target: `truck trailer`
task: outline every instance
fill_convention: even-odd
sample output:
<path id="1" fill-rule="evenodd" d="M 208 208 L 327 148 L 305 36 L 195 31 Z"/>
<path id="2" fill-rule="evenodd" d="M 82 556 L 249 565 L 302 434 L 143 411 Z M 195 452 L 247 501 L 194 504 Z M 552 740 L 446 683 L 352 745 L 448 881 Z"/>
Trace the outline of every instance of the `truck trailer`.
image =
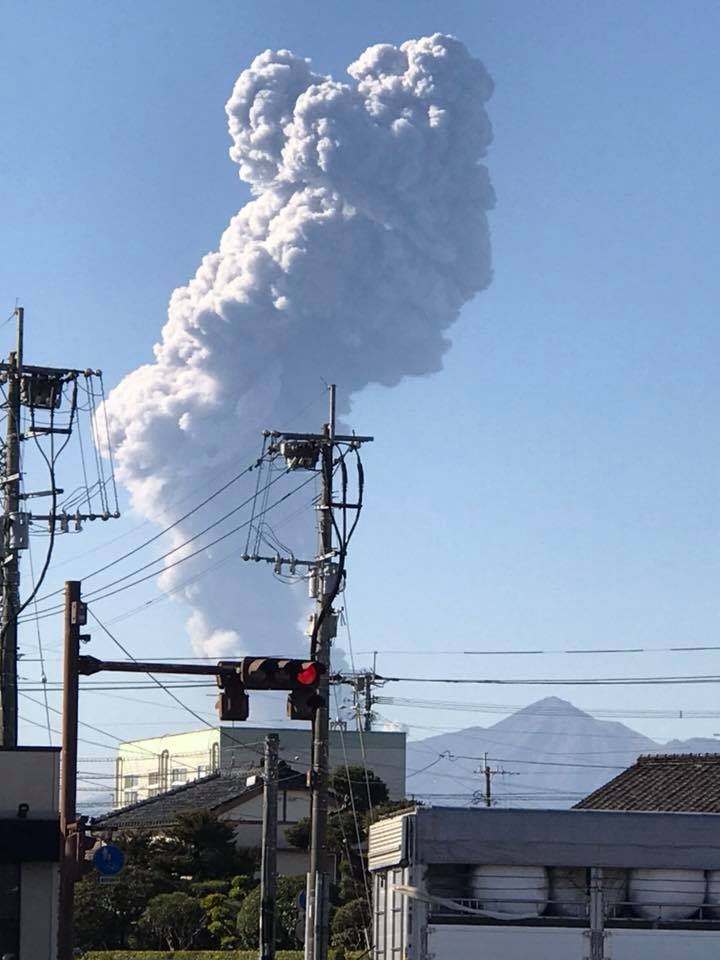
<path id="1" fill-rule="evenodd" d="M 368 863 L 373 879 L 373 960 L 661 960 L 720 960 L 720 814 L 656 813 L 579 810 L 468 809 L 418 806 L 373 823 L 369 830 Z"/>

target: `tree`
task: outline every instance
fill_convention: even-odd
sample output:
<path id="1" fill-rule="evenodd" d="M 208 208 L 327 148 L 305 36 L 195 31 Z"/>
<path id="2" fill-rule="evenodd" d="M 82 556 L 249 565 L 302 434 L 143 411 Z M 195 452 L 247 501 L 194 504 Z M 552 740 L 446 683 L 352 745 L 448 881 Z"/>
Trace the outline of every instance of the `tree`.
<path id="1" fill-rule="evenodd" d="M 198 810 L 179 815 L 174 823 L 154 849 L 158 862 L 158 867 L 168 875 L 177 878 L 189 877 L 196 881 L 228 878 L 235 875 L 253 873 L 257 863 L 257 851 L 238 850 L 235 845 L 234 831 L 232 827 L 207 810 Z"/>
<path id="2" fill-rule="evenodd" d="M 237 875 L 254 875 L 256 866 L 257 852 L 235 849 L 233 828 L 205 810 L 183 815 L 165 835 L 153 835 L 147 832 L 118 834 L 113 841 L 124 850 L 126 866 L 115 883 L 105 886 L 93 872 L 76 885 L 77 919 L 75 925 L 75 944 L 85 950 L 142 947 L 154 936 L 140 921 L 150 901 L 159 895 L 178 892 L 194 894 L 196 902 L 204 895 L 222 890 L 206 886 L 209 881 L 222 881 L 230 886 L 229 897 L 237 899 L 232 886 Z"/>
<path id="3" fill-rule="evenodd" d="M 197 900 L 186 894 L 178 891 L 173 893 L 161 894 L 150 900 L 140 920 L 140 926 L 165 945 L 171 951 L 190 948 L 204 927 L 206 918 L 204 911 Z"/>
<path id="4" fill-rule="evenodd" d="M 334 796 L 338 808 L 342 810 L 354 809 L 358 814 L 363 813 L 388 800 L 388 792 L 386 784 L 370 770 L 362 766 L 343 766 L 335 769 L 332 773 L 330 779 L 330 788 Z"/>
<path id="5" fill-rule="evenodd" d="M 200 898 L 200 903 L 207 917 L 207 932 L 213 945 L 225 950 L 232 950 L 239 946 L 238 931 L 238 916 L 243 903 L 249 892 L 256 886 L 256 882 L 248 876 L 235 876 L 224 891 L 208 892 Z"/>
<path id="6" fill-rule="evenodd" d="M 359 950 L 367 947 L 366 932 L 369 926 L 370 919 L 367 900 L 361 896 L 337 908 L 334 914 L 332 922 L 332 946 L 353 950 Z"/>
<path id="7" fill-rule="evenodd" d="M 305 887 L 305 877 L 287 877 L 279 876 L 277 882 L 275 907 L 276 913 L 276 945 L 278 949 L 295 949 L 298 944 L 294 931 L 299 918 L 297 903 L 297 897 L 301 889 Z M 253 949 L 259 946 L 260 888 L 256 887 L 244 900 L 238 915 L 238 943 L 241 948 Z"/>

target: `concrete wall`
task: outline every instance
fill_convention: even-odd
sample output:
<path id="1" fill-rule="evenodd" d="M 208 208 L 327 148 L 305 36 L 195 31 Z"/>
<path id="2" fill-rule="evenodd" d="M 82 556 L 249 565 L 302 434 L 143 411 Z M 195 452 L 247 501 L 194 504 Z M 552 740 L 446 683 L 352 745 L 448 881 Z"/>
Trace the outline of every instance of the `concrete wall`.
<path id="1" fill-rule="evenodd" d="M 59 889 L 59 868 L 56 864 L 26 863 L 21 866 L 20 892 L 21 896 L 20 960 L 53 959 L 57 935 L 57 911 L 54 906 L 58 903 Z"/>
<path id="2" fill-rule="evenodd" d="M 4 934 L 14 938 L 13 926 L 19 912 L 19 960 L 51 960 L 55 955 L 58 896 L 59 864 L 50 860 L 59 856 L 59 833 L 55 834 L 57 821 L 59 777 L 59 750 L 50 748 L 19 748 L 15 749 L 0 749 L 0 817 L 11 841 L 0 850 L 0 861 L 3 865 L 3 882 L 9 883 L 0 906 Z M 47 836 L 40 846 L 29 842 L 31 831 L 42 830 Z M 17 817 L 19 804 L 27 804 L 30 810 L 21 818 Z M 24 856 L 33 857 L 33 862 L 22 861 Z M 27 831 L 26 840 L 22 840 L 23 831 Z M 48 857 L 47 861 L 37 858 Z"/>
<path id="3" fill-rule="evenodd" d="M 387 784 L 391 799 L 403 799 L 405 794 L 406 758 L 406 733 L 400 732 L 374 731 L 360 735 L 357 731 L 332 730 L 330 734 L 329 759 L 331 769 L 344 765 L 345 761 L 352 766 L 363 766 L 363 747 L 368 767 Z M 256 766 L 262 753 L 262 744 L 267 733 L 279 734 L 280 758 L 297 770 L 304 771 L 310 767 L 311 749 L 311 736 L 309 725 L 305 728 L 260 728 L 244 725 L 233 727 L 220 727 L 220 743 L 221 765 L 223 770 L 249 769 Z"/>
<path id="4" fill-rule="evenodd" d="M 311 735 L 309 726 L 302 728 L 251 727 L 243 724 L 233 727 L 227 726 L 122 743 L 118 749 L 115 781 L 114 804 L 116 808 L 145 799 L 182 782 L 188 782 L 211 772 L 218 763 L 225 772 L 257 769 L 263 753 L 263 742 L 267 733 L 277 733 L 280 738 L 280 758 L 301 772 L 310 767 Z M 347 758 L 348 765 L 363 766 L 363 747 L 368 767 L 387 784 L 391 800 L 405 797 L 406 753 L 406 733 L 377 731 L 360 734 L 356 731 L 333 730 L 330 734 L 330 768 L 342 766 Z M 179 778 L 174 778 L 173 769 L 179 773 Z"/>
<path id="5" fill-rule="evenodd" d="M 277 872 L 281 875 L 302 875 L 308 871 L 308 854 L 292 846 L 286 838 L 285 829 L 310 814 L 309 792 L 300 790 L 279 791 L 278 805 Z M 236 842 L 239 847 L 259 847 L 262 839 L 262 796 L 257 796 L 223 812 L 219 818 L 234 825 Z"/>
<path id="6" fill-rule="evenodd" d="M 37 819 L 51 818 L 57 815 L 59 792 L 59 751 L 50 749 L 25 748 L 16 750 L 0 750 L 0 818 L 16 817 L 19 803 L 27 803 L 30 808 L 30 816 Z"/>

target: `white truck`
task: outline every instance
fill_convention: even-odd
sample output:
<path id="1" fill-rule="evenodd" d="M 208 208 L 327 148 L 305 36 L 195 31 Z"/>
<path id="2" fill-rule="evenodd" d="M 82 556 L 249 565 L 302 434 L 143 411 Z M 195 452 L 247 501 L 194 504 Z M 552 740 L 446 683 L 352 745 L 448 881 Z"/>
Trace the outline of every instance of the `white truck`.
<path id="1" fill-rule="evenodd" d="M 692 960 L 720 960 L 720 814 L 649 813 L 582 810 L 465 809 L 418 807 L 373 823 L 369 833 L 368 862 L 373 878 L 373 960 Z"/>

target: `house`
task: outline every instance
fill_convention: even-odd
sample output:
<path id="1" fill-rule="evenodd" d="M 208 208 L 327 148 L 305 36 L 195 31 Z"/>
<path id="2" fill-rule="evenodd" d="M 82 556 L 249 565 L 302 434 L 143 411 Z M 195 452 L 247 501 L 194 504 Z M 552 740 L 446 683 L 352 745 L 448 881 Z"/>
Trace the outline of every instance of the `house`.
<path id="1" fill-rule="evenodd" d="M 243 848 L 259 848 L 261 844 L 263 779 L 261 770 L 256 766 L 254 770 L 248 770 L 236 774 L 217 771 L 194 781 L 174 787 L 168 791 L 123 807 L 93 820 L 92 829 L 95 833 L 122 831 L 148 831 L 160 833 L 171 826 L 179 815 L 203 809 L 209 811 L 234 828 L 237 846 Z M 307 854 L 289 844 L 285 834 L 287 828 L 309 815 L 310 804 L 305 775 L 282 763 L 279 770 L 277 872 L 283 875 L 303 875 L 308 869 Z"/>
<path id="2" fill-rule="evenodd" d="M 720 754 L 669 754 L 665 755 L 643 755 L 631 766 L 576 804 L 574 809 L 587 810 L 650 811 L 699 813 L 720 813 Z"/>
<path id="3" fill-rule="evenodd" d="M 56 944 L 59 880 L 59 863 L 61 844 L 58 811 L 59 748 L 29 747 L 0 748 L 0 954 L 30 960 L 54 957 Z"/>
<path id="4" fill-rule="evenodd" d="M 298 770 L 305 771 L 311 767 L 311 733 L 309 727 L 256 727 L 242 724 L 238 726 L 221 725 L 217 727 L 121 743 L 116 757 L 114 803 L 118 808 L 157 796 L 165 791 L 204 777 L 216 771 L 245 775 L 256 767 L 266 735 L 273 732 L 279 735 L 280 757 Z M 406 758 L 406 736 L 405 732 L 344 730 L 338 727 L 329 732 L 329 761 L 331 769 L 344 764 L 365 765 L 387 784 L 390 799 L 403 799 L 405 794 Z"/>

